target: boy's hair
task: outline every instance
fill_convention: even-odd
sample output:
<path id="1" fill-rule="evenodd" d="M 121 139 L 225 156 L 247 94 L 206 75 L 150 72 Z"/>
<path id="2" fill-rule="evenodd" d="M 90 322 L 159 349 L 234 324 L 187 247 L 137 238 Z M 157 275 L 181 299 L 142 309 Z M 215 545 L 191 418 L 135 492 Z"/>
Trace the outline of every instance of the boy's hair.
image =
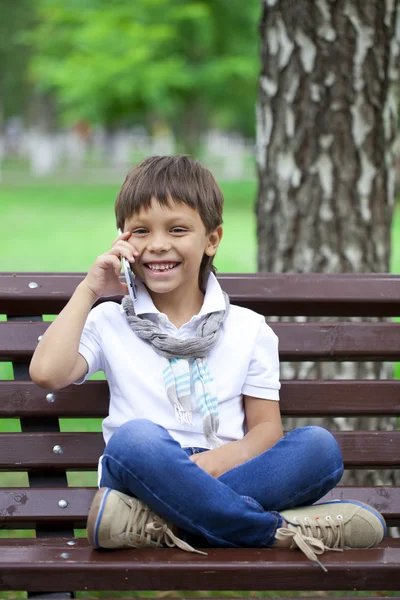
<path id="1" fill-rule="evenodd" d="M 181 202 L 198 211 L 208 235 L 222 224 L 223 195 L 221 190 L 210 171 L 201 165 L 197 160 L 191 159 L 185 155 L 174 156 L 157 156 L 146 158 L 132 169 L 127 175 L 115 202 L 116 226 L 123 231 L 125 219 L 129 218 L 141 210 L 150 208 L 152 198 L 156 199 L 162 206 L 168 206 L 171 201 Z M 200 267 L 199 278 L 199 287 L 204 293 L 209 271 L 216 272 L 212 258 L 204 254 Z"/>

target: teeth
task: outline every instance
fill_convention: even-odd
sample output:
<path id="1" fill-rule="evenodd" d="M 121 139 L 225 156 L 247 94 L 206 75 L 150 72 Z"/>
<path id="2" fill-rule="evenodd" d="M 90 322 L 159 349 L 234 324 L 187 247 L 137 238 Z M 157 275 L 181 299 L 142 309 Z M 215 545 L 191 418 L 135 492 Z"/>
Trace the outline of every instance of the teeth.
<path id="1" fill-rule="evenodd" d="M 155 265 L 147 264 L 147 265 L 151 270 L 156 271 L 160 270 L 164 271 L 165 270 L 169 270 L 175 267 L 177 263 L 172 263 L 168 264 L 159 265 L 153 264 Z"/>

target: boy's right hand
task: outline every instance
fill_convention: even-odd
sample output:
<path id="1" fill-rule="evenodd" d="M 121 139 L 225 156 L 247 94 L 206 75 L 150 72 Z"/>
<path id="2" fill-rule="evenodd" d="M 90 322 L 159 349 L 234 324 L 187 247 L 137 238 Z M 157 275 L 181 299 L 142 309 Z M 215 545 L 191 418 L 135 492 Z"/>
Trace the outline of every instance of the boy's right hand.
<path id="1" fill-rule="evenodd" d="M 135 258 L 139 257 L 139 252 L 127 241 L 131 235 L 130 231 L 117 236 L 113 243 L 112 248 L 107 252 L 98 257 L 88 272 L 83 282 L 88 288 L 95 299 L 102 297 L 121 295 L 125 295 L 129 293 L 127 284 L 120 281 L 121 263 L 120 257 L 123 256 L 131 263 L 135 263 Z"/>

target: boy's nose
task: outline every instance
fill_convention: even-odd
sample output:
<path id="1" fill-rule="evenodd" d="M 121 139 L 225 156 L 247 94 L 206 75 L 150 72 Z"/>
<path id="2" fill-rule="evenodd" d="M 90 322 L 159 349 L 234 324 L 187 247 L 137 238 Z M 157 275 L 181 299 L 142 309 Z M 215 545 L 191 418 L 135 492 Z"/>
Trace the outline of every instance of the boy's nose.
<path id="1" fill-rule="evenodd" d="M 168 251 L 171 247 L 171 246 L 165 239 L 159 238 L 151 241 L 150 242 L 147 247 L 150 252 L 153 252 L 158 253 Z"/>

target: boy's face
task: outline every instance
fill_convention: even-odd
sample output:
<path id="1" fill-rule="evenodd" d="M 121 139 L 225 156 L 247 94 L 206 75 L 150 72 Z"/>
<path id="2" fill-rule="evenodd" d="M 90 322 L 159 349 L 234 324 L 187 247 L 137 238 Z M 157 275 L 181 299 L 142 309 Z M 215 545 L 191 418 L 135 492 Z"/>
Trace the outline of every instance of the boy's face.
<path id="1" fill-rule="evenodd" d="M 206 234 L 206 229 L 198 212 L 187 205 L 182 203 L 171 201 L 168 206 L 161 206 L 154 198 L 148 211 L 143 209 L 138 213 L 125 220 L 124 231 L 131 231 L 131 236 L 128 240 L 140 253 L 133 265 L 134 272 L 145 284 L 151 293 L 162 294 L 177 292 L 184 294 L 192 292 L 198 294 L 199 290 L 198 282 L 200 265 L 204 254 L 211 256 L 215 254 L 222 235 L 222 227 L 218 227 L 212 234 Z"/>

